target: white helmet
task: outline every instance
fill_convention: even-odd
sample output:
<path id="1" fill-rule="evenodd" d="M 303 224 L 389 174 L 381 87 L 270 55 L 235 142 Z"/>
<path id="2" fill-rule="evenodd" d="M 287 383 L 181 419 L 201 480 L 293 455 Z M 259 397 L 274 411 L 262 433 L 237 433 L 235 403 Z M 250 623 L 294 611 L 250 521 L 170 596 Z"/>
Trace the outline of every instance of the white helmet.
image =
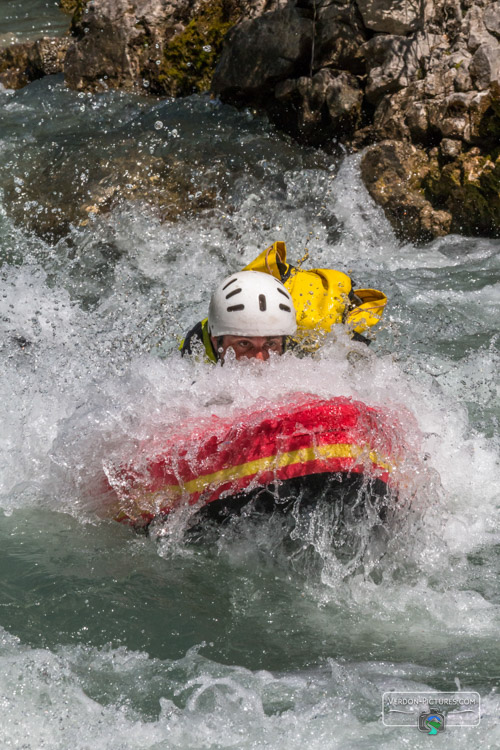
<path id="1" fill-rule="evenodd" d="M 209 331 L 212 336 L 234 335 L 239 336 L 280 336 L 293 335 L 296 331 L 296 314 L 292 298 L 282 283 L 270 274 L 253 271 L 241 271 L 228 277 L 221 282 L 212 295 L 209 307 L 208 319 Z"/>

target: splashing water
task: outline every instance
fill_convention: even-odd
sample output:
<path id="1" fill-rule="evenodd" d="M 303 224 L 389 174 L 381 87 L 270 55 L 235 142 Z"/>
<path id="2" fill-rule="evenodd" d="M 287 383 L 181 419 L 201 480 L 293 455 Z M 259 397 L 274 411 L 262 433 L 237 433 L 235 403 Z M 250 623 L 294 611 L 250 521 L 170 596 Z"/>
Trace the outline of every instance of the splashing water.
<path id="1" fill-rule="evenodd" d="M 498 667 L 498 334 L 499 241 L 449 237 L 420 248 L 399 245 L 360 183 L 357 156 L 336 164 L 279 136 L 265 122 L 201 98 L 156 102 L 112 93 L 81 99 L 56 77 L 35 83 L 20 92 L 1 91 L 0 171 L 6 193 L 0 202 L 1 310 L 1 560 L 3 591 L 0 652 L 3 746 L 130 748 L 249 747 L 296 748 L 423 747 L 430 741 L 414 729 L 385 728 L 380 720 L 382 693 L 387 690 L 455 689 L 455 680 L 482 695 L 481 726 L 448 730 L 454 748 L 495 747 L 500 743 L 495 675 Z M 354 559 L 338 554 L 335 512 L 325 504 L 290 528 L 283 519 L 238 518 L 201 544 L 188 543 L 183 514 L 147 539 L 102 516 L 97 495 L 91 493 L 109 458 L 124 455 L 143 439 L 179 425 L 271 405 L 299 391 L 325 398 L 345 396 L 410 417 L 401 425 L 414 498 L 390 536 L 361 545 Z M 309 265 L 333 267 L 352 273 L 358 285 L 384 289 L 390 301 L 384 324 L 370 350 L 336 333 L 314 360 L 289 355 L 265 363 L 229 363 L 222 368 L 182 360 L 176 351 L 181 335 L 205 314 L 211 289 L 220 277 L 240 268 L 275 239 L 286 240 L 292 262 L 309 250 Z M 167 159 L 175 152 L 185 156 L 184 177 L 202 191 L 215 186 L 214 202 L 168 222 L 148 201 L 127 199 L 85 223 L 69 224 L 57 241 L 42 239 L 25 216 L 49 205 L 28 186 L 59 151 L 59 191 L 70 196 L 72 171 L 89 170 L 89 179 L 79 191 L 82 201 L 98 162 L 116 159 L 138 143 Z M 86 143 L 85 132 L 108 131 L 99 146 Z M 361 541 L 371 524 L 355 528 Z"/>

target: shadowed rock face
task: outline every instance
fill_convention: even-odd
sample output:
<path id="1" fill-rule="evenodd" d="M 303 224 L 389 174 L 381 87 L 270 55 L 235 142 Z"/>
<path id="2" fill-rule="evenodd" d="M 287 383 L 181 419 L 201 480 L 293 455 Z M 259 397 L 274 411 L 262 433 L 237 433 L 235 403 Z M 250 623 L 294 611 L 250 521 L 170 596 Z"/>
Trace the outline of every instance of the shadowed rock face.
<path id="1" fill-rule="evenodd" d="M 63 55 L 66 84 L 79 90 L 99 90 L 116 87 L 161 95 L 180 96 L 210 89 L 223 101 L 240 106 L 256 106 L 266 110 L 272 122 L 302 143 L 334 151 L 340 146 L 356 150 L 368 146 L 362 162 L 362 175 L 373 198 L 382 205 L 399 236 L 424 241 L 452 230 L 498 236 L 498 164 L 500 144 L 500 4 L 499 0 L 220 0 L 60 0 L 73 14 L 71 38 L 63 41 L 55 54 L 48 54 L 49 39 L 0 51 L 0 82 L 16 87 L 60 68 Z M 391 201 L 385 200 L 391 184 Z"/>
<path id="2" fill-rule="evenodd" d="M 307 67 L 311 58 L 313 27 L 312 20 L 297 7 L 290 5 L 283 9 L 279 9 L 271 13 L 267 13 L 253 20 L 246 20 L 236 26 L 229 35 L 226 46 L 222 53 L 212 85 L 215 94 L 221 94 L 225 100 L 234 102 L 257 101 L 264 103 L 273 96 L 275 85 L 281 81 L 294 77 Z"/>
<path id="3" fill-rule="evenodd" d="M 337 147 L 339 141 L 347 140 L 354 132 L 360 120 L 363 95 L 356 77 L 345 71 L 336 71 L 326 68 L 321 70 L 311 78 L 305 76 L 298 79 L 290 79 L 276 85 L 274 106 L 269 109 L 270 116 L 278 127 L 293 136 L 299 141 L 311 145 L 317 145 L 333 149 Z"/>

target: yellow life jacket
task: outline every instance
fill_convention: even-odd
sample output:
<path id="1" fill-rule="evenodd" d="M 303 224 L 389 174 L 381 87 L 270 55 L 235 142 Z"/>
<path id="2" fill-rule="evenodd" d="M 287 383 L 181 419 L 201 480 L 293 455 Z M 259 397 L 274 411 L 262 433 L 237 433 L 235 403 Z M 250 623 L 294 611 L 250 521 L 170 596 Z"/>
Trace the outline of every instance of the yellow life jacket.
<path id="1" fill-rule="evenodd" d="M 321 344 L 321 337 L 331 330 L 333 325 L 343 323 L 352 332 L 360 335 L 380 321 L 388 298 L 380 291 L 373 289 L 353 289 L 350 277 L 345 273 L 331 269 L 320 269 L 302 270 L 287 263 L 285 242 L 277 241 L 242 270 L 253 270 L 271 274 L 283 282 L 292 297 L 297 315 L 297 332 L 292 340 L 304 350 L 314 351 Z M 213 349 L 208 331 L 207 318 L 199 323 L 190 331 L 179 347 L 183 354 L 190 354 L 198 341 L 202 346 L 206 357 L 213 362 L 217 362 L 217 356 Z"/>
<path id="2" fill-rule="evenodd" d="M 296 337 L 299 341 L 307 337 L 308 332 L 328 332 L 334 324 L 343 323 L 352 331 L 361 334 L 380 321 L 388 298 L 383 293 L 374 289 L 353 289 L 350 277 L 345 273 L 331 269 L 316 269 L 306 270 L 298 269 L 287 263 L 285 243 L 278 241 L 264 251 L 242 270 L 253 270 L 271 274 L 282 281 L 292 296 L 297 313 L 298 331 Z"/>

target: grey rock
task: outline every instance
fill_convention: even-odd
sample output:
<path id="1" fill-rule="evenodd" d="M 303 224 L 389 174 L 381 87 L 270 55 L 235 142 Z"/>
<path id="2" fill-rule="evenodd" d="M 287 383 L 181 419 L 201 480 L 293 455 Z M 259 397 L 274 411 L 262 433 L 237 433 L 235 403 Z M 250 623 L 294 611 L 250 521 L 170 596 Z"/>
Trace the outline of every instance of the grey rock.
<path id="1" fill-rule="evenodd" d="M 488 32 L 489 32 L 497 38 L 500 39 L 500 2 L 497 1 L 483 11 L 483 23 Z"/>
<path id="2" fill-rule="evenodd" d="M 424 12 L 426 3 L 422 0 L 357 0 L 357 4 L 361 13 L 365 26 L 371 30 L 394 35 L 403 35 L 422 27 L 424 22 Z"/>
<path id="3" fill-rule="evenodd" d="M 36 41 L 32 49 L 29 54 L 29 66 L 32 76 L 38 78 L 47 75 L 57 74 L 63 72 L 64 59 L 71 40 L 67 37 L 57 37 L 51 38 L 45 37 Z"/>
<path id="4" fill-rule="evenodd" d="M 456 73 L 454 81 L 454 87 L 456 92 L 466 92 L 473 89 L 473 83 L 469 72 L 470 60 L 464 57 L 464 60 L 456 62 Z"/>
<path id="5" fill-rule="evenodd" d="M 238 8 L 236 15 L 239 20 L 227 34 L 212 81 L 212 91 L 223 100 L 238 105 L 262 106 L 278 126 L 302 142 L 332 149 L 336 140 L 354 149 L 381 139 L 380 148 L 371 146 L 364 161 L 363 173 L 374 197 L 381 204 L 401 236 L 428 239 L 458 227 L 458 207 L 464 194 L 459 191 L 461 168 L 473 147 L 481 152 L 469 163 L 481 165 L 498 143 L 500 56 L 500 0 L 280 0 L 244 0 L 221 0 Z M 211 0 L 93 0 L 76 29 L 78 35 L 67 55 L 66 74 L 69 84 L 83 88 L 99 84 L 131 88 L 141 86 L 143 78 L 154 79 L 155 56 L 159 56 Z M 488 190 L 498 166 L 487 166 L 482 185 L 487 208 L 491 196 Z M 426 189 L 434 185 L 435 206 L 429 201 Z M 498 226 L 484 218 L 477 227 Z M 454 207 L 452 213 L 440 210 L 443 205 Z M 469 197 L 471 207 L 477 198 Z"/>
<path id="6" fill-rule="evenodd" d="M 366 90 L 366 96 L 371 103 L 376 104 L 386 95 L 394 93 L 407 86 L 411 81 L 425 77 L 431 49 L 439 46 L 441 40 L 433 34 L 419 33 L 412 37 L 381 35 L 376 36 L 364 45 L 362 49 L 367 61 L 368 74 Z"/>
<path id="7" fill-rule="evenodd" d="M 309 71 L 312 59 L 312 45 L 313 27 L 312 20 L 301 14 L 297 8 L 290 4 L 286 8 L 265 14 L 253 20 L 245 20 L 236 25 L 229 33 L 212 81 L 212 91 L 224 100 L 236 102 L 243 101 L 253 96 L 257 101 L 269 98 L 277 82 L 293 78 Z"/>
<path id="8" fill-rule="evenodd" d="M 67 85 L 79 89 L 105 89 L 111 87 L 140 90 L 157 94 L 165 93 L 163 79 L 166 75 L 162 67 L 164 56 L 173 40 L 178 40 L 191 21 L 198 21 L 197 32 L 220 26 L 224 14 L 234 23 L 244 16 L 264 13 L 277 5 L 278 0 L 226 0 L 208 2 L 204 0 L 93 0 L 87 2 L 83 13 L 74 24 L 74 38 L 65 60 L 65 72 Z M 191 53 L 195 58 L 201 51 L 192 42 L 187 47 L 187 54 Z M 178 59 L 182 59 L 182 51 L 177 50 Z M 204 43 L 198 39 L 201 48 Z"/>
<path id="9" fill-rule="evenodd" d="M 17 43 L 0 50 L 0 84 L 7 88 L 15 89 L 22 88 L 30 81 L 27 71 L 29 59 L 29 54 L 33 47 L 33 41 L 26 43 Z"/>
<path id="10" fill-rule="evenodd" d="M 383 35 L 375 37 L 363 46 L 363 51 L 367 60 L 368 72 L 366 91 L 367 99 L 374 104 L 378 103 L 385 95 L 395 93 L 409 84 L 408 56 L 412 41 L 404 36 Z"/>
<path id="11" fill-rule="evenodd" d="M 65 78 L 68 85 L 76 89 L 117 87 L 132 88 L 136 83 L 139 70 L 133 52 L 134 47 L 140 43 L 140 38 L 144 33 L 144 29 L 139 25 L 138 6 L 126 0 L 95 0 L 87 5 L 82 20 L 83 36 L 74 40 L 67 53 L 65 64 Z M 159 7 L 150 8 L 154 18 L 158 21 Z M 141 2 L 141 6 L 152 4 Z"/>
<path id="12" fill-rule="evenodd" d="M 470 145 L 483 140 L 482 129 L 482 124 L 484 116 L 490 106 L 492 99 L 491 92 L 477 92 L 473 91 L 465 93 L 455 93 L 436 101 L 430 110 L 430 127 L 439 132 L 442 137 L 462 140 L 465 144 Z"/>
<path id="13" fill-rule="evenodd" d="M 459 156 L 463 149 L 463 145 L 462 141 L 448 138 L 443 138 L 440 144 L 440 152 L 442 157 L 449 160 L 454 159 Z"/>
<path id="14" fill-rule="evenodd" d="M 333 3 L 328 3 L 318 8 L 315 14 L 313 12 L 314 44 L 314 52 L 313 69 L 316 71 L 324 67 L 335 67 L 361 75 L 365 73 L 365 59 L 361 47 L 367 40 L 368 35 L 361 21 L 355 5 L 351 3 L 340 5 Z"/>
<path id="15" fill-rule="evenodd" d="M 490 34 L 485 25 L 484 20 L 484 14 L 483 9 L 479 3 L 475 3 L 469 10 L 464 18 L 462 30 L 467 42 L 468 50 L 473 53 L 477 50 L 480 45 L 489 43 L 494 41 L 494 37 Z"/>
<path id="16" fill-rule="evenodd" d="M 500 45 L 496 42 L 493 44 L 482 44 L 475 53 L 470 64 L 469 71 L 472 80 L 477 89 L 482 90 L 488 89 L 492 82 L 500 80 Z"/>
<path id="17" fill-rule="evenodd" d="M 385 99 L 376 110 L 374 122 L 378 138 L 402 139 L 426 146 L 443 138 L 458 139 L 469 145 L 481 142 L 483 138 L 483 119 L 496 98 L 491 90 L 480 92 L 475 91 L 446 93 L 441 91 L 439 95 L 430 98 L 425 96 L 426 87 L 424 81 L 420 81 L 394 95 Z"/>
<path id="18" fill-rule="evenodd" d="M 33 42 L 27 42 L 14 44 L 0 51 L 0 83 L 8 88 L 21 88 L 36 79 L 62 72 L 65 55 L 69 44 L 69 39 L 65 37 L 44 37 Z"/>
<path id="19" fill-rule="evenodd" d="M 461 139 L 468 140 L 468 131 L 467 133 L 468 121 L 466 116 L 451 116 L 443 119 L 440 123 L 440 130 L 445 139 Z"/>

